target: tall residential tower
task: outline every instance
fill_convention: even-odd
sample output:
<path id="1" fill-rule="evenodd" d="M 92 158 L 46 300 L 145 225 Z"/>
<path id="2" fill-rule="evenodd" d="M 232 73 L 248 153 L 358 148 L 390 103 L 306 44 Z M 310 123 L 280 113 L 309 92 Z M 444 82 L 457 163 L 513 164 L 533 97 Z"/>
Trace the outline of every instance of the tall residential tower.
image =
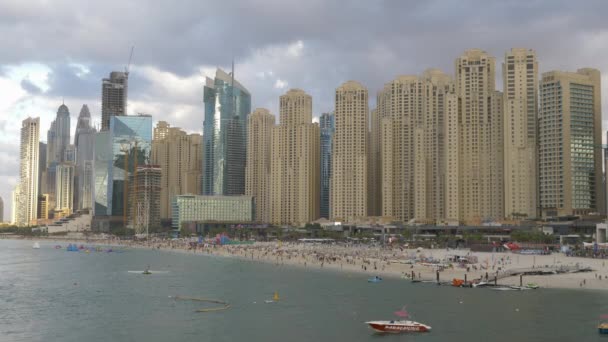
<path id="1" fill-rule="evenodd" d="M 505 54 L 505 60 L 503 64 L 504 114 L 504 174 L 505 216 L 511 218 L 537 218 L 538 207 L 537 194 L 537 145 L 538 97 L 538 64 L 534 50 L 515 48 Z"/>
<path id="2" fill-rule="evenodd" d="M 246 189 L 245 194 L 254 197 L 255 211 L 254 220 L 257 222 L 270 222 L 270 177 L 272 154 L 272 147 L 271 143 L 272 131 L 275 126 L 275 117 L 266 108 L 258 108 L 248 117 L 248 142 L 246 176 Z"/>
<path id="3" fill-rule="evenodd" d="M 601 76 L 599 70 L 586 68 L 571 72 L 552 71 L 543 74 L 540 86 L 539 137 L 540 204 L 543 217 L 570 215 L 580 215 L 605 211 L 602 183 L 602 152 L 600 146 L 602 141 L 601 130 L 602 115 L 601 110 Z"/>
<path id="4" fill-rule="evenodd" d="M 447 142 L 457 144 L 457 150 L 448 149 L 450 153 L 456 153 L 458 160 L 458 169 L 448 169 L 448 178 L 450 172 L 458 173 L 458 198 L 456 202 L 459 208 L 451 212 L 458 212 L 458 218 L 450 218 L 470 224 L 478 224 L 489 221 L 499 220 L 504 217 L 503 174 L 503 141 L 502 94 L 495 90 L 495 59 L 484 51 L 472 48 L 456 59 L 456 92 L 459 103 L 457 123 L 450 120 L 448 124 L 458 124 L 456 131 L 453 126 L 448 132 L 458 134 L 458 140 L 453 137 L 447 137 Z M 456 157 L 448 154 L 448 158 Z"/>
<path id="5" fill-rule="evenodd" d="M 273 129 L 272 140 L 272 145 L 270 210 L 271 214 L 270 222 L 276 224 L 284 224 L 301 225 L 316 220 L 319 216 L 319 173 L 320 133 L 318 124 L 312 123 L 312 97 L 299 89 L 292 89 L 280 97 L 280 124 Z"/>
<path id="6" fill-rule="evenodd" d="M 159 166 L 161 171 L 160 188 L 160 219 L 171 219 L 171 208 L 172 202 L 175 196 L 185 194 L 199 194 L 200 190 L 200 182 L 202 162 L 202 138 L 200 134 L 188 134 L 180 128 L 172 127 L 165 121 L 159 121 L 154 129 L 151 154 L 151 164 Z"/>
<path id="7" fill-rule="evenodd" d="M 20 153 L 20 174 L 19 193 L 17 196 L 16 224 L 21 226 L 30 224 L 31 221 L 37 219 L 38 184 L 39 142 L 40 122 L 39 118 L 28 118 L 22 121 Z"/>
<path id="8" fill-rule="evenodd" d="M 368 215 L 368 191 L 368 140 L 369 134 L 368 130 L 369 110 L 367 88 L 355 81 L 348 81 L 336 89 L 335 98 L 335 129 L 332 170 L 331 218 L 338 220 L 347 220 L 365 217 Z"/>

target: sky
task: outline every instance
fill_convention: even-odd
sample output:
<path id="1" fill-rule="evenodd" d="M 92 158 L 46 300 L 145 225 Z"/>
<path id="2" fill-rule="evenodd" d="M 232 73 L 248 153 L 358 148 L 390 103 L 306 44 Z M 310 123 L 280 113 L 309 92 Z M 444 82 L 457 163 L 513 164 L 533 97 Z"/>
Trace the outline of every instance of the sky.
<path id="1" fill-rule="evenodd" d="M 112 71 L 122 71 L 127 67 L 131 46 L 135 47 L 130 69 L 128 114 L 145 113 L 191 132 L 202 132 L 204 77 L 213 76 L 217 66 L 229 71 L 233 58 L 235 62 L 235 77 L 252 93 L 252 108 L 265 107 L 278 116 L 278 98 L 290 88 L 301 88 L 312 96 L 314 116 L 333 110 L 334 91 L 343 81 L 356 80 L 368 87 L 372 109 L 377 91 L 398 75 L 420 74 L 427 68 L 439 68 L 450 74 L 454 74 L 454 60 L 469 48 L 481 48 L 497 58 L 497 89 L 502 89 L 501 65 L 505 52 L 514 46 L 536 50 L 541 72 L 555 70 L 574 71 L 585 66 L 601 70 L 604 87 L 608 82 L 608 1 L 514 0 L 404 1 L 334 0 L 201 1 L 197 0 L 168 1 L 120 0 L 91 1 L 47 0 L 0 0 L 0 156 L 0 195 L 4 200 L 4 220 L 10 220 L 11 192 L 18 180 L 19 166 L 19 132 L 21 121 L 29 116 L 41 118 L 41 139 L 46 141 L 46 133 L 62 101 L 70 108 L 73 130 L 81 105 L 88 104 L 95 123 L 100 123 L 101 80 Z M 604 120 L 608 114 L 608 96 L 602 91 Z"/>

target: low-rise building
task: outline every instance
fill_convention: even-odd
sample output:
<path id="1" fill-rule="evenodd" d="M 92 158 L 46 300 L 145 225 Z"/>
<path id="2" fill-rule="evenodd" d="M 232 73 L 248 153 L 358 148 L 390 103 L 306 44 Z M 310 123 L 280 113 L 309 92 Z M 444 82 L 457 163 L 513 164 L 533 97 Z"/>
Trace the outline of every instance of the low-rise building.
<path id="1" fill-rule="evenodd" d="M 253 197 L 244 195 L 228 196 L 179 195 L 174 197 L 172 204 L 172 227 L 175 229 L 181 229 L 184 223 L 195 224 L 196 232 L 202 232 L 211 227 L 226 227 L 231 225 L 247 223 L 253 222 L 254 212 L 254 204 Z"/>

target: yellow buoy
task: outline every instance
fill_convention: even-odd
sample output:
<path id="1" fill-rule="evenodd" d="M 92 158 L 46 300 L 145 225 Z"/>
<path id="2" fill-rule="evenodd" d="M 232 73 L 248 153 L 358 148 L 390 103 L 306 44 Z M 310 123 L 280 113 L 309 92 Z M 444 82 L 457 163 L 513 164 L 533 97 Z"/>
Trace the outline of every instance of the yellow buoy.
<path id="1" fill-rule="evenodd" d="M 278 301 L 280 300 L 278 292 L 275 291 L 274 294 L 273 299 L 274 301 Z"/>

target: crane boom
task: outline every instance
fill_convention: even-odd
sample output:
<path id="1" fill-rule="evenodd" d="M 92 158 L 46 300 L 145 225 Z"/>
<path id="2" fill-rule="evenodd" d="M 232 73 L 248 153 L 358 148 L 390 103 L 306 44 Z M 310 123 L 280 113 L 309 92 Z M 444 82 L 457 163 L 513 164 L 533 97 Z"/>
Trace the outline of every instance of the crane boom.
<path id="1" fill-rule="evenodd" d="M 130 67 L 134 50 L 134 46 L 132 46 L 131 49 L 129 58 L 128 63 L 125 69 L 125 72 L 128 76 L 130 69 Z"/>

